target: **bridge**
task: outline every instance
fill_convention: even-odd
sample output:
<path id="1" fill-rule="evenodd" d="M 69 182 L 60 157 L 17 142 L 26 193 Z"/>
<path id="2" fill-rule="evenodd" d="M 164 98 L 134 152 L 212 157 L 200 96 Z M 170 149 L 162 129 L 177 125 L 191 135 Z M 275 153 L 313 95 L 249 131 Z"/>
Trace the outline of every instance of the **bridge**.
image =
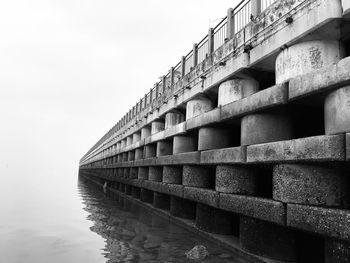
<path id="1" fill-rule="evenodd" d="M 350 0 L 244 0 L 235 7 L 227 10 L 227 16 L 202 39 L 143 96 L 80 160 L 80 175 L 108 186 L 112 190 L 141 201 L 168 216 L 200 231 L 231 248 L 258 262 L 350 262 L 350 59 Z"/>

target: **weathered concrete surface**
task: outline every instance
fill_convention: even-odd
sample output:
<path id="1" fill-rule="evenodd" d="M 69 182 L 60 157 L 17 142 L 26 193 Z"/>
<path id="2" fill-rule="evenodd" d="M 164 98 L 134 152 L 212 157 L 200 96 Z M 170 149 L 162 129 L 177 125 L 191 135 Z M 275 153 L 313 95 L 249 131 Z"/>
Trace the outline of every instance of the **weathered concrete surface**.
<path id="1" fill-rule="evenodd" d="M 173 145 L 171 141 L 160 141 L 158 142 L 157 143 L 157 147 L 156 154 L 157 158 L 158 156 L 162 156 L 171 155 L 173 150 Z"/>
<path id="2" fill-rule="evenodd" d="M 232 235 L 234 231 L 234 222 L 232 214 L 203 204 L 197 204 L 196 209 L 196 218 L 195 223 L 198 228 L 208 232 L 213 233 L 224 235 Z"/>
<path id="3" fill-rule="evenodd" d="M 153 181 L 161 182 L 162 180 L 162 169 L 163 171 L 162 167 L 152 166 L 150 168 L 149 166 L 149 171 L 148 180 Z"/>
<path id="4" fill-rule="evenodd" d="M 153 199 L 153 205 L 154 207 L 166 210 L 170 210 L 170 196 L 168 195 L 156 192 L 154 192 Z"/>
<path id="5" fill-rule="evenodd" d="M 142 188 L 144 188 L 150 190 L 154 192 L 162 192 L 162 183 L 160 182 L 146 180 L 142 182 Z"/>
<path id="6" fill-rule="evenodd" d="M 256 194 L 257 190 L 257 176 L 259 176 L 256 171 L 251 168 L 223 165 L 216 166 L 215 185 L 215 190 L 219 192 L 226 193 L 233 193 L 245 195 L 252 195 Z"/>
<path id="7" fill-rule="evenodd" d="M 287 204 L 287 226 L 300 229 L 306 231 L 328 236 L 334 238 L 344 240 L 350 240 L 350 210 L 345 210 L 326 208 L 317 207 L 300 205 L 294 204 Z"/>
<path id="8" fill-rule="evenodd" d="M 186 133 L 186 122 L 183 122 L 178 124 L 167 128 L 164 132 L 164 138 L 171 138 L 176 135 L 180 135 Z"/>
<path id="9" fill-rule="evenodd" d="M 147 126 L 146 126 L 142 128 L 141 131 L 141 140 L 142 140 L 150 136 L 151 134 L 151 127 Z M 121 148 L 122 149 L 123 149 L 122 145 Z"/>
<path id="10" fill-rule="evenodd" d="M 213 190 L 194 187 L 184 187 L 184 198 L 197 202 L 205 204 L 210 206 L 217 207 L 219 206 L 219 193 Z"/>
<path id="11" fill-rule="evenodd" d="M 182 198 L 183 196 L 184 187 L 182 185 L 176 184 L 172 184 L 162 183 L 162 193 L 168 194 L 168 195 L 180 197 Z"/>
<path id="12" fill-rule="evenodd" d="M 173 196 L 171 196 L 170 199 L 170 213 L 171 215 L 187 219 L 195 219 L 196 205 L 194 202 L 188 200 Z"/>
<path id="13" fill-rule="evenodd" d="M 299 43 L 285 49 L 277 56 L 276 63 L 276 83 L 278 84 L 287 81 L 291 78 L 317 70 L 327 66 L 337 63 L 345 54 L 345 50 L 339 41 L 333 40 L 315 40 L 311 41 Z"/>
<path id="14" fill-rule="evenodd" d="M 153 191 L 143 188 L 141 188 L 141 192 L 140 197 L 141 201 L 149 203 L 153 203 Z"/>
<path id="15" fill-rule="evenodd" d="M 137 148 L 135 151 L 135 160 L 138 160 L 143 159 L 143 148 Z"/>
<path id="16" fill-rule="evenodd" d="M 325 263 L 349 263 L 350 261 L 350 241 L 348 242 L 327 239 L 325 243 Z"/>
<path id="17" fill-rule="evenodd" d="M 128 161 L 132 161 L 135 160 L 135 151 L 129 151 L 128 154 Z"/>
<path id="18" fill-rule="evenodd" d="M 258 255 L 273 259 L 285 261 L 294 261 L 297 259 L 296 246 L 296 237 L 294 232 L 286 228 L 274 224 L 259 220 L 243 216 L 242 215 L 240 223 L 240 242 L 243 249 L 256 255 Z"/>
<path id="19" fill-rule="evenodd" d="M 155 157 L 156 155 L 156 145 L 154 144 L 148 144 L 150 145 L 145 145 L 144 148 L 144 158 L 146 158 Z"/>
<path id="20" fill-rule="evenodd" d="M 288 203 L 292 203 L 310 205 L 349 208 L 350 206 L 350 194 L 348 190 L 350 187 L 350 180 L 347 174 L 340 169 L 333 169 L 320 166 L 300 164 L 282 164 L 274 166 L 273 173 L 273 199 Z"/>
<path id="21" fill-rule="evenodd" d="M 164 166 L 163 169 L 163 173 L 162 182 L 166 183 L 175 184 L 181 184 L 182 182 L 182 167 L 180 166 Z"/>
<path id="22" fill-rule="evenodd" d="M 128 146 L 132 144 L 133 142 L 133 137 L 131 136 L 129 136 L 125 139 L 127 139 L 126 144 Z"/>
<path id="23" fill-rule="evenodd" d="M 283 203 L 269 199 L 261 198 L 257 197 L 220 193 L 219 207 L 222 209 L 239 214 L 271 222 L 281 225 L 285 225 L 286 219 L 286 209 Z"/>
<path id="24" fill-rule="evenodd" d="M 319 70 L 306 74 L 294 78 L 289 81 L 289 99 L 295 99 L 300 98 L 304 96 L 308 96 L 317 93 L 322 92 L 339 87 L 344 86 L 350 83 L 350 71 L 348 70 L 350 67 L 350 56 L 341 60 L 335 65 L 331 65 Z"/>
<path id="25" fill-rule="evenodd" d="M 140 141 L 141 139 L 141 133 L 137 132 L 136 131 L 133 135 L 132 143 L 134 144 Z"/>
<path id="26" fill-rule="evenodd" d="M 332 92 L 326 97 L 325 102 L 325 130 L 326 134 L 335 134 L 342 133 L 350 131 L 350 86 L 345 86 L 347 87 L 340 88 Z"/>
<path id="27" fill-rule="evenodd" d="M 189 130 L 204 126 L 206 125 L 215 123 L 220 121 L 220 108 L 216 108 L 214 109 L 209 111 L 192 118 L 186 121 L 186 130 Z"/>
<path id="28" fill-rule="evenodd" d="M 185 117 L 182 113 L 176 112 L 170 112 L 165 115 L 165 129 L 167 129 L 185 121 Z"/>
<path id="29" fill-rule="evenodd" d="M 258 91 L 259 89 L 259 82 L 253 79 L 232 79 L 234 80 L 229 80 L 224 82 L 219 86 L 218 95 L 218 106 L 220 106 L 239 100 L 252 94 Z"/>
<path id="30" fill-rule="evenodd" d="M 288 115 L 279 113 L 273 114 L 269 114 L 266 113 L 262 114 L 253 114 L 244 116 L 241 121 L 241 145 L 249 145 L 258 144 L 277 141 L 288 140 L 293 138 L 293 128 L 290 117 Z M 273 129 L 270 128 L 273 127 Z"/>
<path id="31" fill-rule="evenodd" d="M 170 156 L 166 156 L 158 157 L 157 160 L 157 164 L 162 165 L 168 165 L 177 164 L 175 165 L 182 164 L 199 164 L 200 158 L 200 152 L 189 152 L 185 153 L 175 154 Z"/>
<path id="32" fill-rule="evenodd" d="M 185 136 L 179 135 L 181 136 L 174 136 L 173 139 L 173 154 L 181 153 L 186 152 L 196 151 L 197 149 L 197 142 L 196 138 L 189 136 Z"/>
<path id="33" fill-rule="evenodd" d="M 227 129 L 212 127 L 204 127 L 199 129 L 198 138 L 198 149 L 199 151 L 203 150 L 216 149 L 228 147 L 230 146 L 230 133 Z"/>
<path id="34" fill-rule="evenodd" d="M 138 179 L 144 180 L 148 180 L 148 167 L 139 167 L 138 170 Z"/>
<path id="35" fill-rule="evenodd" d="M 345 140 L 343 135 L 332 135 L 328 136 L 318 136 L 286 141 L 277 142 L 250 146 L 247 147 L 247 163 L 261 162 L 265 163 L 272 162 L 291 161 L 295 162 L 302 161 L 341 161 L 345 160 L 345 148 L 344 150 Z"/>
<path id="36" fill-rule="evenodd" d="M 213 109 L 214 107 L 214 105 L 212 101 L 203 95 L 201 95 L 196 98 L 191 100 L 187 102 L 186 111 L 186 120 L 192 118 L 209 111 Z"/>
<path id="37" fill-rule="evenodd" d="M 236 147 L 221 149 L 205 151 L 202 152 L 200 158 L 200 162 L 203 164 L 214 164 L 225 163 L 230 164 L 228 163 L 236 164 L 245 163 L 246 161 L 246 147 L 244 146 L 242 147 Z"/>
<path id="38" fill-rule="evenodd" d="M 215 177 L 208 168 L 200 166 L 192 166 L 184 165 L 183 167 L 183 171 L 182 184 L 185 186 L 190 186 L 202 188 L 210 188 L 215 185 L 214 184 Z"/>
<path id="39" fill-rule="evenodd" d="M 164 121 L 162 120 L 157 120 L 159 121 L 155 121 L 151 123 L 151 133 L 152 135 L 164 130 L 165 126 Z"/>
<path id="40" fill-rule="evenodd" d="M 241 116 L 245 114 L 256 112 L 256 111 L 286 103 L 288 99 L 288 87 L 286 83 L 282 83 L 284 84 L 276 85 L 271 87 L 257 92 L 247 97 L 231 103 L 221 107 L 221 120 L 224 120 Z"/>

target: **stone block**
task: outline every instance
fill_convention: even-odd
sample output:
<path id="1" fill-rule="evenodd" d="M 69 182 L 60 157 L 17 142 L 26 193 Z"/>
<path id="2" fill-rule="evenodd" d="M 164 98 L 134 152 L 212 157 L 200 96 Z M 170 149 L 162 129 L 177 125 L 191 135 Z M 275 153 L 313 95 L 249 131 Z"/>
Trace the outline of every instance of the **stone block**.
<path id="1" fill-rule="evenodd" d="M 193 187 L 184 187 L 184 198 L 187 199 L 197 202 L 201 203 L 214 207 L 218 207 L 219 205 L 219 193 L 213 190 L 199 188 Z"/>
<path id="2" fill-rule="evenodd" d="M 150 168 L 149 166 L 149 171 L 148 180 L 153 181 L 161 182 L 162 180 L 162 167 L 152 166 Z"/>
<path id="3" fill-rule="evenodd" d="M 255 145 L 249 146 L 247 148 L 247 163 L 264 163 L 294 161 L 292 162 L 305 161 L 345 161 L 345 151 L 344 147 L 345 143 L 344 135 L 331 135 L 327 136 L 317 136 L 299 139 Z"/>
<path id="4" fill-rule="evenodd" d="M 215 177 L 207 167 L 199 166 L 192 166 L 184 165 L 183 167 L 183 171 L 182 184 L 185 186 L 190 186 L 202 188 L 210 188 L 214 186 L 215 182 Z"/>
<path id="5" fill-rule="evenodd" d="M 246 148 L 247 147 L 244 146 L 240 147 L 236 147 L 220 149 L 210 150 L 201 152 L 201 154 L 200 163 L 205 164 L 219 164 L 223 163 L 230 164 L 234 164 L 245 163 L 246 161 Z"/>
<path id="6" fill-rule="evenodd" d="M 221 192 L 220 196 L 219 205 L 220 209 L 255 218 L 266 221 L 272 222 L 281 225 L 285 225 L 286 219 L 286 208 L 283 203 L 269 199 L 257 197 L 239 195 L 229 194 L 222 194 Z"/>
<path id="7" fill-rule="evenodd" d="M 161 192 L 172 196 L 183 197 L 183 191 L 184 187 L 182 185 L 174 184 L 170 184 L 162 183 L 162 190 Z"/>
<path id="8" fill-rule="evenodd" d="M 157 182 L 145 180 L 145 181 L 142 182 L 142 188 L 143 188 L 154 191 L 158 192 L 162 192 L 162 186 L 161 182 Z"/>
<path id="9" fill-rule="evenodd" d="M 162 182 L 166 183 L 175 184 L 181 184 L 182 182 L 182 167 L 180 166 L 164 166 L 163 169 L 163 173 Z"/>

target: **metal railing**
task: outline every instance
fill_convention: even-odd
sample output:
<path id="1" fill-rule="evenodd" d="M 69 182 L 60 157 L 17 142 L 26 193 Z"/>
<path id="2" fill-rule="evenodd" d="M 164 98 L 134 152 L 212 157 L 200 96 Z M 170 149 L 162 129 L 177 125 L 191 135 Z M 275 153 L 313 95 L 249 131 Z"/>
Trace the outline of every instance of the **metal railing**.
<path id="1" fill-rule="evenodd" d="M 208 34 L 185 56 L 183 60 L 178 63 L 173 67 L 172 71 L 165 75 L 162 80 L 160 80 L 150 92 L 145 95 L 135 106 L 135 114 L 132 110 L 131 118 L 128 111 L 128 118 L 123 117 L 118 123 L 116 130 L 112 134 L 121 129 L 132 120 L 160 98 L 164 101 L 172 96 L 172 92 L 174 92 L 173 86 L 192 70 L 195 66 L 201 63 L 213 53 L 216 50 L 224 44 L 228 39 L 233 37 L 249 23 L 253 17 L 266 9 L 278 0 L 243 0 L 227 14 L 231 16 L 229 20 L 227 16 L 220 21 L 214 28 L 209 30 L 213 35 Z M 108 132 L 95 144 L 83 158 L 88 156 L 109 139 Z M 229 21 L 231 21 L 232 25 L 228 25 Z M 162 84 L 164 80 L 165 85 Z"/>

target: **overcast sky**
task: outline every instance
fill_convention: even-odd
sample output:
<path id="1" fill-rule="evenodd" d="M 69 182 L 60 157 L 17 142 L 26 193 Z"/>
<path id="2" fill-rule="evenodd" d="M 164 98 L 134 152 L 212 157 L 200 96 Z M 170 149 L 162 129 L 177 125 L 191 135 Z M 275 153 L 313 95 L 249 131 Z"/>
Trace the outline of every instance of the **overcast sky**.
<path id="1" fill-rule="evenodd" d="M 0 167 L 0 175 L 21 178 L 29 178 L 35 174 L 47 177 L 47 173 L 71 176 L 78 168 L 78 163 L 83 154 L 137 102 L 150 89 L 160 76 L 164 74 L 191 50 L 193 43 L 200 41 L 210 26 L 215 26 L 226 14 L 227 9 L 234 6 L 239 1 L 231 0 L 130 0 L 126 1 L 114 0 L 61 0 L 57 1 L 31 0 L 13 0 L 0 3 Z"/>

